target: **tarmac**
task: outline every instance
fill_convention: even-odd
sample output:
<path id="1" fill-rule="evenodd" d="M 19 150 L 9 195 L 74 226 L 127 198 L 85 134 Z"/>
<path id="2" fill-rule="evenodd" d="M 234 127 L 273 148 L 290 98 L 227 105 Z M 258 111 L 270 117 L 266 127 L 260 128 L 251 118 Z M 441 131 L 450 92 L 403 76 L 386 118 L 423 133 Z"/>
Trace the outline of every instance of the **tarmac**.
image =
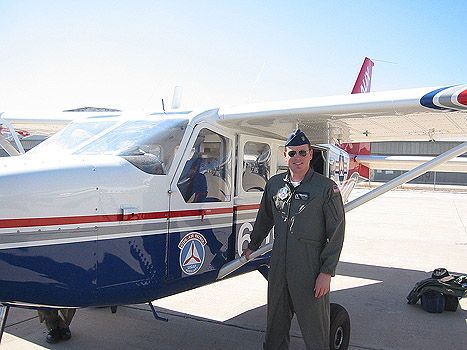
<path id="1" fill-rule="evenodd" d="M 444 267 L 453 274 L 467 275 L 467 190 L 455 191 L 409 190 L 396 189 L 346 214 L 346 237 L 336 277 L 332 281 L 331 301 L 341 304 L 348 310 L 351 320 L 350 349 L 386 350 L 467 349 L 467 298 L 461 299 L 457 312 L 429 313 L 424 311 L 420 304 L 408 306 L 406 297 L 417 282 L 428 277 L 435 268 Z M 71 326 L 72 340 L 51 345 L 45 342 L 46 331 L 33 310 L 11 308 L 0 350 L 59 349 L 109 349 L 218 350 L 261 350 L 266 322 L 266 293 L 267 283 L 257 271 L 152 302 L 160 317 L 168 318 L 168 322 L 156 321 L 148 305 L 133 305 L 118 307 L 117 313 L 112 314 L 109 308 L 93 308 L 78 310 Z M 298 325 L 295 319 L 292 325 L 290 349 L 301 350 L 305 348 Z M 355 188 L 352 197 L 366 193 L 369 188 Z"/>

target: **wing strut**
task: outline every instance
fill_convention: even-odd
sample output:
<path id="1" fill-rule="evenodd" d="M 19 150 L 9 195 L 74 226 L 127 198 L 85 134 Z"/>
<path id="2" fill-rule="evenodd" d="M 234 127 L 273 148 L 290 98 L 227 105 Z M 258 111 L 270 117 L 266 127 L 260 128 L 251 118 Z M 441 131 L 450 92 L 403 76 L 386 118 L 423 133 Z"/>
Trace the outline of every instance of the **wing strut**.
<path id="1" fill-rule="evenodd" d="M 394 188 L 411 180 L 449 160 L 467 152 L 467 142 L 463 143 L 446 152 L 408 172 L 401 175 L 385 184 L 358 198 L 344 205 L 345 213 L 383 194 Z M 219 271 L 217 278 L 218 280 L 223 278 L 236 270 L 248 262 L 245 256 L 242 256 L 224 265 Z M 251 260 L 268 252 L 272 249 L 273 241 L 261 247 L 250 255 L 250 260 Z"/>
<path id="2" fill-rule="evenodd" d="M 459 145 L 429 161 L 417 167 L 412 170 L 397 177 L 383 185 L 375 189 L 364 195 L 359 197 L 345 205 L 345 212 L 349 211 L 399 186 L 421 175 L 454 158 L 467 152 L 467 142 Z"/>
<path id="3" fill-rule="evenodd" d="M 0 344 L 1 342 L 2 336 L 4 331 L 8 314 L 9 308 L 9 306 L 0 304 Z"/>
<path id="4" fill-rule="evenodd" d="M 24 149 L 18 137 L 14 128 L 10 122 L 4 119 L 0 118 L 0 125 L 1 124 L 3 124 L 7 126 L 16 144 L 20 153 L 23 154 L 25 153 Z M 5 141 L 0 143 L 0 146 L 5 149 L 10 156 L 14 155 L 18 155 L 18 152 L 10 145 L 9 144 L 3 136 L 0 140 L 1 141 Z M 2 112 L 1 114 L 0 112 L 0 117 L 1 117 Z"/>
<path id="5" fill-rule="evenodd" d="M 1 133 L 0 135 L 0 148 L 2 148 L 6 151 L 9 156 L 16 156 L 21 155 Z"/>

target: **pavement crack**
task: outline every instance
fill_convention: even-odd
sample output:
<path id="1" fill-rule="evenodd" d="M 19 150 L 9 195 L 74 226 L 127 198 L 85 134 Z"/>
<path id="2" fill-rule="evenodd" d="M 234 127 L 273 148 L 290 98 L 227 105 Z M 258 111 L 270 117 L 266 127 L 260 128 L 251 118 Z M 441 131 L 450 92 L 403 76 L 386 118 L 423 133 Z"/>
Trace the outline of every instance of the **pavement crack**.
<path id="1" fill-rule="evenodd" d="M 10 327 L 25 323 L 34 319 L 37 319 L 38 317 L 39 316 L 35 316 L 33 317 L 32 317 L 19 321 L 18 322 L 9 324 L 5 326 L 5 329 Z"/>
<path id="2" fill-rule="evenodd" d="M 467 236 L 467 223 L 464 222 L 460 212 L 458 206 L 457 206 L 455 201 L 453 201 L 454 206 L 455 208 L 460 221 L 464 229 L 464 232 Z"/>

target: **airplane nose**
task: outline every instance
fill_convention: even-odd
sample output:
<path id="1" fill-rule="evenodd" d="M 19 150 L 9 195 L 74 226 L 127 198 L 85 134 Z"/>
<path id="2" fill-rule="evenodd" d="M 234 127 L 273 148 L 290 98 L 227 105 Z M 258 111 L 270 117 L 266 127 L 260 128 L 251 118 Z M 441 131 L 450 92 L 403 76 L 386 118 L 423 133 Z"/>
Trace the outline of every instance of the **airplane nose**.
<path id="1" fill-rule="evenodd" d="M 96 286 L 96 273 L 97 230 L 92 220 L 96 220 L 95 211 L 99 203 L 99 194 L 97 190 L 98 178 L 93 165 L 82 161 L 58 165 L 58 161 L 49 161 L 24 155 L 0 160 L 0 182 L 1 186 L 0 217 L 0 302 L 48 305 L 85 306 L 91 304 Z"/>

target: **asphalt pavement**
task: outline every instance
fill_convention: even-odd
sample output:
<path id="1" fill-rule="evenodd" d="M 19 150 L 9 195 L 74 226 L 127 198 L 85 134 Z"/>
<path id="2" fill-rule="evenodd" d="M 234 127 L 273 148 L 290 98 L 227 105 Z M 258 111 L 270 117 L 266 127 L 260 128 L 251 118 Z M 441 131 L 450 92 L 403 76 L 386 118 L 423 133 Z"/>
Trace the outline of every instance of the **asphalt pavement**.
<path id="1" fill-rule="evenodd" d="M 394 190 L 347 213 L 346 237 L 337 276 L 332 281 L 331 301 L 341 304 L 348 310 L 351 320 L 351 336 L 349 349 L 405 349 L 409 350 L 444 349 L 467 349 L 467 298 L 462 299 L 457 312 L 425 313 L 420 304 L 408 306 L 406 297 L 417 282 L 428 277 L 435 268 L 444 267 L 454 274 L 467 275 L 467 191 Z M 267 283 L 257 271 L 153 302 L 160 316 L 168 319 L 168 322 L 156 321 L 148 305 L 131 305 L 118 308 L 117 313 L 112 314 L 109 308 L 93 308 L 78 310 L 71 326 L 72 340 L 51 345 L 45 342 L 46 331 L 44 325 L 40 324 L 35 311 L 11 307 L 0 350 L 59 349 L 109 349 L 218 350 L 259 350 L 263 341 L 266 321 L 266 293 Z M 291 350 L 305 349 L 298 325 L 294 318 L 291 333 Z M 351 197 L 365 193 L 370 189 L 357 187 Z"/>

